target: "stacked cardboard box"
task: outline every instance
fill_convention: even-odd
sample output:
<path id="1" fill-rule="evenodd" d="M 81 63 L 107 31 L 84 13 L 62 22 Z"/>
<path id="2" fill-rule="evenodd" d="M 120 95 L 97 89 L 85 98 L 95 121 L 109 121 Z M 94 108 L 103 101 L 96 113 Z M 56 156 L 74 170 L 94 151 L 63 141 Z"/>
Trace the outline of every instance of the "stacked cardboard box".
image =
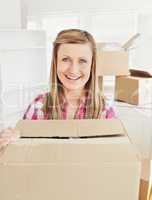
<path id="1" fill-rule="evenodd" d="M 115 94 L 115 99 L 121 101 L 123 101 L 127 103 L 135 105 L 139 105 L 143 107 L 147 107 L 152 109 L 151 107 L 152 103 L 152 74 L 145 72 L 137 70 L 129 70 L 129 52 L 128 50 L 131 46 L 134 41 L 139 35 L 140 34 L 137 34 L 134 36 L 127 42 L 123 45 L 118 47 L 114 50 L 109 50 L 110 48 L 106 50 L 105 46 L 107 46 L 103 43 L 101 43 L 97 44 L 97 74 L 98 78 L 99 86 L 100 91 L 104 92 L 104 85 L 103 87 L 104 82 L 102 78 L 102 76 L 116 76 L 114 92 Z M 141 177 L 140 188 L 139 199 L 142 200 L 148 199 L 148 191 L 150 174 L 149 171 L 149 166 L 150 160 L 147 160 L 147 167 L 145 167 L 145 160 L 143 160 L 142 163 L 142 172 Z M 144 175 L 147 174 L 146 176 Z"/>
<path id="2" fill-rule="evenodd" d="M 129 75 L 129 49 L 132 45 L 134 43 L 135 39 L 139 37 L 139 35 L 141 34 L 137 33 L 126 42 L 122 46 L 121 44 L 117 45 L 113 45 L 106 43 L 97 43 L 97 72 L 97 76 L 103 76 L 108 75 L 112 76 L 112 75 L 116 76 L 123 75 Z"/>
<path id="3" fill-rule="evenodd" d="M 151 200 L 152 198 L 152 159 L 151 161 L 152 157 L 151 159 L 145 159 L 142 161 L 141 176 L 140 186 L 139 195 L 139 200 Z"/>
<path id="4" fill-rule="evenodd" d="M 60 200 L 85 200 L 83 199 L 92 200 L 92 199 L 99 200 L 104 199 L 109 200 L 113 199 L 122 200 L 137 200 L 138 198 L 140 174 L 140 163 L 138 155 L 131 142 L 121 122 L 117 119 L 111 120 L 52 120 L 32 121 L 28 120 L 20 121 L 16 127 L 20 131 L 23 138 L 17 142 L 8 146 L 7 148 L 1 156 L 0 163 L 0 192 L 2 200 L 15 200 L 19 199 L 26 200 L 40 200 L 44 199 L 47 200 L 51 199 Z"/>
<path id="5" fill-rule="evenodd" d="M 128 76 L 122 76 L 116 77 L 115 92 L 115 99 L 118 100 L 123 101 L 130 104 L 136 105 L 147 106 L 151 104 L 152 104 L 152 74 L 151 74 L 147 72 L 136 70 L 130 70 L 130 75 Z"/>
<path id="6" fill-rule="evenodd" d="M 143 113 L 143 109 L 147 110 L 148 113 L 148 109 L 151 114 L 152 106 L 152 74 L 145 71 L 137 70 L 134 69 L 130 70 L 130 76 L 122 76 L 116 77 L 115 92 L 115 99 L 121 101 L 137 106 L 133 108 L 139 109 L 137 110 Z M 142 163 L 141 178 L 140 185 L 139 200 L 151 200 L 150 193 L 150 189 L 152 182 L 151 183 L 152 175 L 151 162 L 152 157 L 143 157 L 142 159 Z M 143 135 L 145 130 L 142 126 Z M 137 121 L 137 123 L 140 123 L 140 120 Z M 150 128 L 149 124 L 147 124 L 149 129 Z M 132 126 L 136 126 L 140 127 L 138 125 L 134 125 Z M 151 128 L 148 133 L 151 134 L 150 132 Z M 138 115 L 135 116 L 136 117 L 138 116 L 138 120 L 139 119 Z"/>
<path id="7" fill-rule="evenodd" d="M 127 75 L 131 74 L 129 72 L 129 51 L 132 46 L 134 42 L 139 36 L 141 34 L 137 33 L 123 44 L 124 45 L 117 43 L 97 43 L 97 60 L 96 64 L 97 66 L 96 70 L 96 74 L 99 80 L 99 88 L 101 92 L 103 89 L 103 82 L 102 80 L 103 76 L 114 76 Z"/>

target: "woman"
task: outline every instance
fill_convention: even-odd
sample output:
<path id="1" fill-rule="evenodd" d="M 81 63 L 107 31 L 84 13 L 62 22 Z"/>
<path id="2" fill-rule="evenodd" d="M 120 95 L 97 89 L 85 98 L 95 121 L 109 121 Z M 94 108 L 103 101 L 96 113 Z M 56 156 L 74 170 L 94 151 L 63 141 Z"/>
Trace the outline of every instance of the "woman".
<path id="1" fill-rule="evenodd" d="M 43 94 L 39 95 L 29 106 L 24 114 L 23 119 L 32 119 L 30 120 L 47 119 L 94 119 L 105 118 L 107 119 L 115 117 L 115 113 L 112 107 L 107 107 L 103 96 L 99 93 L 98 88 L 96 74 L 96 44 L 91 34 L 85 31 L 78 29 L 70 29 L 61 31 L 57 36 L 53 44 L 53 49 L 51 69 L 50 82 L 50 92 Z M 9 130 L 9 140 L 13 135 L 14 130 Z"/>
<path id="2" fill-rule="evenodd" d="M 77 29 L 69 29 L 60 32 L 57 37 L 54 43 L 52 59 L 51 70 L 50 92 L 45 94 L 39 95 L 29 106 L 27 110 L 24 115 L 23 119 L 31 119 L 35 120 L 40 119 L 94 119 L 105 117 L 106 118 L 111 118 L 115 116 L 113 109 L 105 106 L 105 101 L 103 97 L 99 93 L 97 84 L 96 71 L 96 45 L 92 35 L 85 31 Z"/>

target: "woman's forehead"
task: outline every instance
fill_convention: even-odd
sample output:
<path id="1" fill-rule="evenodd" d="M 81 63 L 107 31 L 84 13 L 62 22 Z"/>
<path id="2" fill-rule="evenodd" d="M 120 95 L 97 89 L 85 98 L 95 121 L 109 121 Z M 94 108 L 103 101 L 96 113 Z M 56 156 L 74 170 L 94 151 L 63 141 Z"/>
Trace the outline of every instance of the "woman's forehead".
<path id="1" fill-rule="evenodd" d="M 85 57 L 89 57 L 91 56 L 92 58 L 92 51 L 91 47 L 89 43 L 84 43 L 86 44 L 61 44 L 58 50 L 58 55 L 61 56 L 67 55 L 68 56 L 74 56 Z"/>

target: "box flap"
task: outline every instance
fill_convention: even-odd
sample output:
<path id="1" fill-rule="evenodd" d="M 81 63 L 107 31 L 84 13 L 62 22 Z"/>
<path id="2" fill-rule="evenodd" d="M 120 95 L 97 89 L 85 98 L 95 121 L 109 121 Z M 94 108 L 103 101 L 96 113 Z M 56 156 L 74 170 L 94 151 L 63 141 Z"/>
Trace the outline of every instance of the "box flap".
<path id="1" fill-rule="evenodd" d="M 110 120 L 104 119 L 87 119 L 83 120 L 20 120 L 17 124 L 15 128 L 19 130 L 22 137 L 64 137 L 85 137 L 104 136 L 125 135 L 126 133 L 124 128 L 120 120 L 116 119 L 108 119 Z"/>
<path id="2" fill-rule="evenodd" d="M 97 49 L 101 51 L 101 50 L 104 51 L 109 50 L 114 51 L 118 50 L 117 51 L 125 50 L 126 52 L 133 44 L 138 37 L 139 39 L 140 33 L 137 33 L 134 35 L 122 45 L 120 43 L 114 42 L 98 42 L 96 43 L 97 47 Z"/>
<path id="3" fill-rule="evenodd" d="M 148 78 L 152 78 L 152 74 L 148 73 L 150 72 L 142 71 L 143 70 L 130 69 L 130 72 L 131 76 L 137 77 Z"/>
<path id="4" fill-rule="evenodd" d="M 138 33 L 134 35 L 121 47 L 125 50 L 126 50 L 130 49 L 128 48 L 131 47 L 133 43 L 140 35 L 139 33 Z"/>
<path id="5" fill-rule="evenodd" d="M 101 51 L 121 51 L 122 49 L 121 45 L 119 43 L 113 42 L 97 42 L 96 45 L 98 50 Z"/>

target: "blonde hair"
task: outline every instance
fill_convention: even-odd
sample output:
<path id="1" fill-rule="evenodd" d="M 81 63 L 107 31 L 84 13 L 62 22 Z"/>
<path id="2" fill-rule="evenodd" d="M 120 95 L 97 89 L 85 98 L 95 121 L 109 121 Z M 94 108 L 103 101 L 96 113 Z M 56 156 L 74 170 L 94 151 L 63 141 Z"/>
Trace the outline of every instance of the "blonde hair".
<path id="1" fill-rule="evenodd" d="M 85 31 L 78 29 L 68 29 L 60 32 L 58 34 L 53 44 L 53 48 L 52 59 L 50 77 L 50 92 L 46 99 L 44 106 L 44 111 L 49 117 L 49 119 L 60 119 L 61 117 L 61 96 L 64 95 L 62 88 L 62 85 L 57 75 L 57 55 L 59 47 L 62 44 L 70 44 L 68 43 L 77 44 L 84 44 L 89 43 L 91 47 L 92 51 L 92 63 L 91 68 L 90 77 L 88 81 L 85 86 L 85 93 L 87 100 L 86 104 L 86 108 L 85 119 L 93 119 L 100 118 L 101 116 L 102 111 L 104 107 L 104 98 L 98 94 L 98 84 L 96 76 L 96 44 L 91 34 L 86 31 Z"/>

